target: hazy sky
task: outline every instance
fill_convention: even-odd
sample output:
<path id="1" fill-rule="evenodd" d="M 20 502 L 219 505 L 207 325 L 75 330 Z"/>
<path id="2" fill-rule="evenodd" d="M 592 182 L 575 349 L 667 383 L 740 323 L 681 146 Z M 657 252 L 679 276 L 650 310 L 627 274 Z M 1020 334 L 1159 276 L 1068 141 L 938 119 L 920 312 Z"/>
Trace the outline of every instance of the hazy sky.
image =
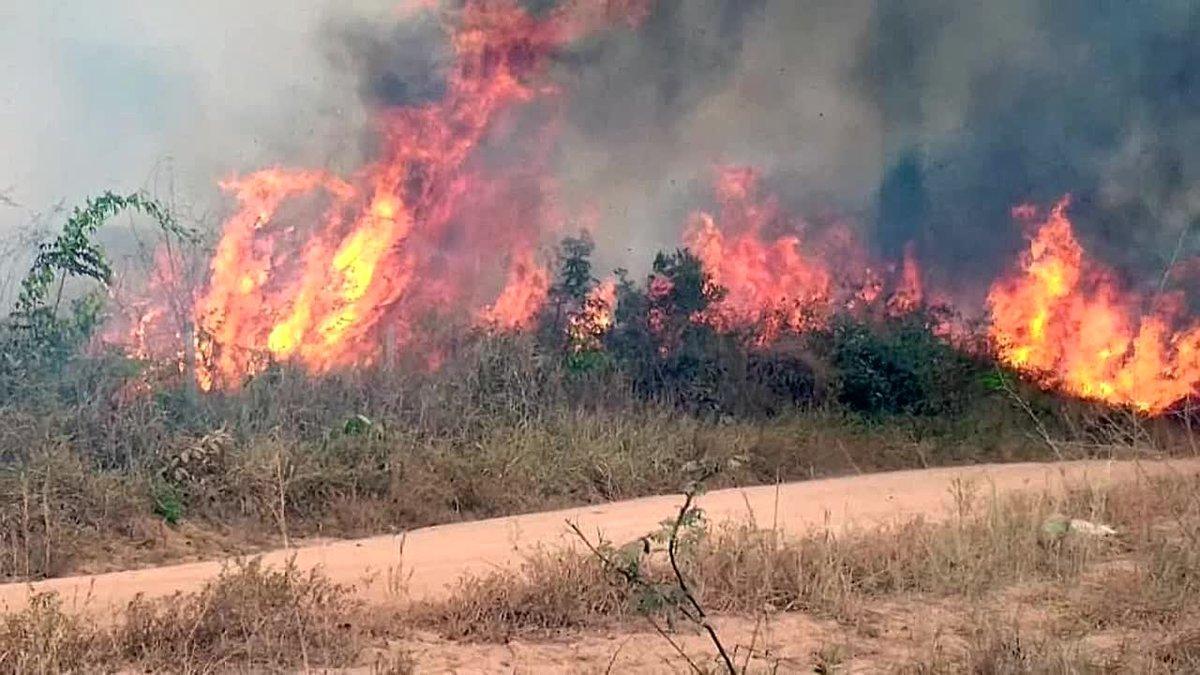
<path id="1" fill-rule="evenodd" d="M 62 199 L 72 203 L 97 191 L 147 188 L 165 194 L 172 177 L 180 193 L 202 208 L 210 207 L 214 180 L 231 172 L 280 161 L 325 161 L 321 150 L 337 144 L 317 141 L 352 128 L 360 113 L 352 82 L 332 70 L 319 36 L 335 11 L 362 14 L 385 11 L 396 3 L 390 0 L 170 0 L 7 0 L 0 4 L 0 150 L 0 187 L 20 208 L 0 207 L 0 232 L 5 232 Z"/>
<path id="2" fill-rule="evenodd" d="M 602 33 L 557 63 L 571 103 L 558 166 L 567 198 L 601 207 L 601 248 L 618 251 L 614 264 L 635 264 L 654 249 L 674 245 L 688 211 L 706 200 L 709 170 L 714 162 L 747 162 L 762 167 L 788 205 L 803 214 L 827 208 L 863 224 L 879 241 L 917 240 L 924 258 L 949 270 L 989 278 L 1021 244 L 1008 209 L 1023 200 L 1048 203 L 1069 190 L 1078 196 L 1079 228 L 1087 245 L 1127 266 L 1156 270 L 1200 207 L 1200 9 L 1194 0 L 1147 0 L 1137 3 L 1078 0 L 661 0 L 642 30 Z M 228 174 L 280 163 L 350 169 L 364 143 L 364 84 L 401 84 L 414 93 L 429 82 L 429 43 L 420 33 L 438 31 L 437 22 L 398 31 L 395 13 L 403 0 L 0 0 L 0 190 L 21 207 L 0 206 L 0 238 L 61 199 L 69 205 L 101 190 L 149 189 L 161 197 L 180 196 L 189 214 L 221 212 L 214 184 Z M 893 218 L 876 207 L 876 194 L 889 178 L 904 177 L 910 163 L 917 179 L 905 199 L 929 205 L 912 218 Z"/>

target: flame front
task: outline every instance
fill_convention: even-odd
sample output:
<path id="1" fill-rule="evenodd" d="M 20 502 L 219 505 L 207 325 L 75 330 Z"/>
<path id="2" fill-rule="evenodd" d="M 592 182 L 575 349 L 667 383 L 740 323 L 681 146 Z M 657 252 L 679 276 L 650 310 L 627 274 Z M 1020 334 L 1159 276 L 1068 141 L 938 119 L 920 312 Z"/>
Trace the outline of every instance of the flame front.
<path id="1" fill-rule="evenodd" d="M 466 0 L 444 14 L 453 59 L 440 100 L 381 111 L 374 123 L 381 149 L 376 159 L 346 177 L 314 169 L 269 168 L 221 183 L 237 203 L 211 259 L 208 282 L 191 307 L 193 331 L 186 330 L 185 312 L 156 298 L 131 305 L 119 328 L 131 356 L 171 359 L 180 367 L 189 360 L 175 345 L 194 337 L 195 376 L 202 390 L 235 388 L 274 362 L 295 362 L 314 373 L 373 364 L 391 347 L 421 344 L 431 368 L 442 361 L 441 347 L 424 338 L 421 319 L 452 309 L 493 331 L 531 330 L 551 291 L 551 273 L 539 261 L 540 246 L 569 220 L 560 210 L 550 164 L 563 107 L 546 71 L 556 49 L 605 26 L 645 19 L 652 0 L 567 0 L 534 17 L 516 0 Z M 986 333 L 996 358 L 1048 387 L 1154 414 L 1193 394 L 1200 379 L 1200 323 L 1190 317 L 1183 292 L 1138 293 L 1122 286 L 1113 271 L 1089 259 L 1075 238 L 1066 197 L 1046 213 L 1027 205 L 1013 210 L 1031 229 L 1030 241 L 1015 270 L 990 284 Z M 897 318 L 942 303 L 946 290 L 927 283 L 911 242 L 899 264 L 879 264 L 845 221 L 806 221 L 788 214 L 752 167 L 725 166 L 715 172 L 715 208 L 692 214 L 682 239 L 711 277 L 709 306 L 685 318 L 766 346 L 785 334 L 825 328 L 836 313 Z M 605 280 L 567 317 L 567 340 L 575 352 L 599 350 L 615 321 L 616 284 Z M 657 334 L 679 326 L 663 305 L 673 289 L 671 280 L 655 275 L 648 284 L 648 325 Z M 977 345 L 980 332 L 941 310 L 920 315 L 939 322 L 932 330 L 952 343 Z M 410 0 L 403 12 L 431 11 L 432 0 Z M 962 314 L 977 317 L 982 309 L 976 304 Z"/>
<path id="2" fill-rule="evenodd" d="M 773 339 L 782 330 L 801 331 L 819 322 L 829 303 L 832 280 L 828 270 L 804 250 L 798 233 L 804 224 L 793 222 L 784 215 L 775 199 L 761 197 L 759 187 L 759 173 L 745 167 L 725 167 L 718 172 L 715 189 L 721 208 L 719 217 L 701 211 L 693 216 L 686 239 L 688 245 L 705 266 L 715 283 L 726 290 L 725 296 L 704 318 L 718 329 L 731 330 L 739 326 L 760 326 L 765 339 Z M 773 227 L 781 232 L 773 238 L 769 232 Z"/>
<path id="3" fill-rule="evenodd" d="M 386 334 L 405 337 L 418 313 L 477 300 L 475 287 L 496 273 L 488 265 L 508 253 L 513 265 L 503 292 L 480 316 L 507 328 L 525 327 L 545 297 L 549 280 L 532 255 L 543 231 L 555 226 L 551 184 L 540 176 L 538 152 L 499 177 L 488 177 L 474 157 L 504 111 L 556 92 L 542 81 L 548 56 L 561 45 L 615 21 L 637 22 L 648 13 L 648 0 L 564 2 L 543 17 L 535 19 L 514 0 L 473 0 L 455 11 L 448 24 L 455 59 L 441 101 L 384 111 L 377 124 L 383 147 L 381 157 L 347 180 L 320 171 L 272 169 L 228 181 L 222 186 L 234 195 L 240 208 L 226 223 L 211 266 L 211 282 L 194 309 L 197 332 L 197 378 L 201 388 L 234 388 L 273 361 L 297 361 L 314 373 L 375 362 Z M 431 5 L 423 1 L 409 8 L 416 12 Z"/>
<path id="4" fill-rule="evenodd" d="M 1183 297 L 1171 293 L 1150 297 L 1122 290 L 1110 269 L 1088 259 L 1075 237 L 1068 215 L 1069 197 L 1058 202 L 1040 223 L 1036 208 L 1025 205 L 1014 210 L 1014 217 L 1036 226 L 1027 251 L 1022 256 L 1018 272 L 993 284 L 988 296 L 991 319 L 989 335 L 1001 360 L 1046 384 L 1080 396 L 1157 413 L 1193 393 L 1200 376 L 1200 326 L 1195 323 L 1175 331 L 1182 318 Z"/>
<path id="5" fill-rule="evenodd" d="M 701 211 L 692 216 L 684 241 L 703 264 L 715 283 L 726 291 L 724 297 L 706 312 L 702 320 L 722 331 L 752 329 L 760 345 L 772 342 L 784 332 L 800 333 L 824 326 L 832 314 L 841 310 L 854 310 L 873 305 L 884 296 L 884 284 L 848 223 L 835 222 L 817 236 L 809 235 L 810 225 L 785 213 L 775 198 L 763 194 L 759 172 L 748 167 L 723 167 L 718 170 L 714 188 L 721 209 L 717 216 Z M 889 306 L 897 314 L 915 310 L 922 301 L 920 271 L 911 249 L 905 259 L 902 282 Z"/>

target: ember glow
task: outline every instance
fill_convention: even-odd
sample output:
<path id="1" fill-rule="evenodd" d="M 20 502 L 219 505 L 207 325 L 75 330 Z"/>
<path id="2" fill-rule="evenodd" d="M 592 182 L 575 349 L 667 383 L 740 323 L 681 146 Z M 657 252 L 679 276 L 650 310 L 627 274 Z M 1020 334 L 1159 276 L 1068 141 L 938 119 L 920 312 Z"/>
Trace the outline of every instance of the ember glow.
<path id="1" fill-rule="evenodd" d="M 1064 198 L 1042 217 L 1034 206 L 1015 208 L 1013 216 L 1035 227 L 1028 249 L 1021 257 L 1018 271 L 994 283 L 987 299 L 991 315 L 990 335 L 1000 360 L 1031 375 L 1047 386 L 1060 388 L 1082 397 L 1135 408 L 1150 413 L 1159 412 L 1193 393 L 1200 380 L 1200 324 L 1184 322 L 1182 296 L 1170 293 L 1149 297 L 1122 289 L 1111 270 L 1089 259 L 1075 238 L 1068 214 L 1070 198 Z"/>

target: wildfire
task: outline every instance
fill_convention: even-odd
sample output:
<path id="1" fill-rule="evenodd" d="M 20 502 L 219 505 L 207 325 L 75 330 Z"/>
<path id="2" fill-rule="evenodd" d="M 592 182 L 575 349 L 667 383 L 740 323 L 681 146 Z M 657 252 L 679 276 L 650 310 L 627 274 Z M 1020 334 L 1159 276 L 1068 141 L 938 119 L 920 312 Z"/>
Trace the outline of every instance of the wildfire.
<path id="1" fill-rule="evenodd" d="M 314 373 L 387 361 L 404 346 L 436 368 L 444 355 L 422 320 L 450 308 L 494 331 L 530 330 L 551 292 L 551 273 L 538 260 L 539 247 L 568 220 L 560 211 L 549 164 L 562 107 L 546 73 L 555 50 L 601 27 L 644 20 L 653 0 L 567 0 L 535 17 L 516 0 L 464 0 L 448 8 L 436 0 L 407 0 L 403 12 L 442 11 L 453 60 L 445 75 L 445 92 L 441 100 L 380 111 L 374 123 L 381 149 L 374 161 L 344 177 L 315 169 L 269 168 L 221 183 L 236 203 L 211 260 L 207 285 L 191 307 L 192 331 L 187 328 L 188 309 L 157 298 L 157 290 L 122 306 L 123 312 L 101 339 L 120 342 L 135 359 L 167 361 L 178 371 L 194 356 L 195 377 L 201 389 L 234 389 L 275 362 L 294 362 Z M 1189 318 L 1182 292 L 1146 294 L 1125 289 L 1110 269 L 1089 259 L 1073 235 L 1066 197 L 1046 213 L 1030 205 L 1012 211 L 1032 232 L 1017 269 L 992 284 L 986 301 L 991 320 L 985 332 L 997 358 L 1042 383 L 1080 396 L 1158 414 L 1194 392 L 1200 380 L 1200 323 Z M 816 227 L 786 212 L 752 167 L 730 166 L 717 169 L 714 185 L 716 208 L 691 215 L 683 239 L 710 277 L 706 309 L 678 315 L 671 278 L 657 274 L 648 281 L 646 320 L 667 354 L 681 331 L 702 323 L 723 332 L 749 336 L 760 348 L 784 335 L 822 329 L 837 312 L 896 317 L 919 311 L 945 296 L 928 286 L 911 243 L 898 265 L 878 264 L 844 221 Z M 567 342 L 576 353 L 603 349 L 603 337 L 615 324 L 617 285 L 612 278 L 601 283 L 567 315 Z M 954 344 L 977 344 L 981 333 L 945 314 L 933 331 Z M 174 288 L 172 278 L 152 278 L 154 290 Z"/>
<path id="2" fill-rule="evenodd" d="M 542 78 L 549 57 L 558 47 L 613 22 L 636 23 L 648 13 L 649 0 L 579 0 L 563 3 L 539 19 L 532 16 L 514 0 L 472 0 L 446 15 L 455 60 L 446 77 L 446 93 L 440 101 L 384 111 L 376 122 L 383 147 L 380 157 L 348 179 L 312 170 L 268 169 L 223 184 L 240 206 L 226 223 L 211 266 L 211 282 L 193 312 L 197 333 L 197 378 L 202 388 L 233 388 L 274 361 L 297 361 L 314 372 L 375 362 L 386 335 L 411 336 L 411 325 L 419 314 L 454 303 L 470 303 L 498 270 L 488 271 L 507 252 L 513 262 L 504 291 L 481 315 L 505 327 L 523 327 L 544 299 L 548 276 L 534 263 L 532 252 L 544 230 L 555 225 L 549 184 L 539 174 L 537 153 L 494 178 L 475 157 L 505 111 L 556 93 Z M 413 12 L 434 4 L 419 2 Z"/>
<path id="3" fill-rule="evenodd" d="M 1111 270 L 1089 259 L 1073 235 L 1068 196 L 1056 204 L 1040 223 L 1038 210 L 1030 205 L 1014 208 L 1014 217 L 1037 227 L 1015 273 L 994 283 L 987 298 L 991 316 L 989 335 L 1001 360 L 1049 385 L 1080 396 L 1133 407 L 1146 412 L 1160 412 L 1193 392 L 1200 381 L 1200 325 L 1194 323 L 1180 330 L 1174 330 L 1183 320 L 1182 297 L 1176 293 L 1150 297 L 1122 289 Z"/>
<path id="4" fill-rule="evenodd" d="M 536 261 L 531 251 L 522 249 L 515 258 L 511 266 L 506 285 L 495 303 L 481 312 L 480 317 L 481 323 L 501 330 L 514 331 L 528 328 L 545 302 L 549 292 L 550 284 L 550 273 Z"/>
<path id="5" fill-rule="evenodd" d="M 885 295 L 884 279 L 876 272 L 851 229 L 843 223 L 836 223 L 817 237 L 805 237 L 809 225 L 784 213 L 775 197 L 762 195 L 759 172 L 747 167 L 725 167 L 718 170 L 714 189 L 721 208 L 718 216 L 703 211 L 693 215 L 685 237 L 686 244 L 702 262 L 716 284 L 725 289 L 725 296 L 700 318 L 721 331 L 753 328 L 760 343 L 773 342 L 782 332 L 803 332 L 824 326 L 832 313 L 840 309 L 856 309 L 873 305 Z M 896 314 L 914 311 L 922 301 L 921 277 L 913 250 L 906 252 L 901 285 L 887 305 Z"/>
<path id="6" fill-rule="evenodd" d="M 804 250 L 798 231 L 804 224 L 790 222 L 780 209 L 777 200 L 759 196 L 759 173 L 744 167 L 728 167 L 718 171 L 715 189 L 721 208 L 719 217 L 701 211 L 693 216 L 685 241 L 712 276 L 714 282 L 725 289 L 727 295 L 703 318 L 717 329 L 726 330 L 747 326 L 760 326 L 764 339 L 771 340 L 782 330 L 800 331 L 819 323 L 830 301 L 832 278 L 828 270 Z M 768 229 L 782 229 L 782 234 L 772 237 Z"/>
<path id="7" fill-rule="evenodd" d="M 575 352 L 595 351 L 602 348 L 601 340 L 613 326 L 615 318 L 614 314 L 617 303 L 617 287 L 615 279 L 607 279 L 599 284 L 589 292 L 580 309 L 569 316 L 566 329 L 571 349 Z"/>
<path id="8" fill-rule="evenodd" d="M 115 309 L 91 346 L 99 349 L 118 348 L 126 357 L 142 363 L 138 371 L 113 392 L 110 399 L 116 405 L 127 404 L 151 394 L 162 385 L 177 385 L 187 377 L 189 346 L 185 335 L 187 328 L 186 287 L 177 253 L 167 246 L 160 246 L 155 251 L 145 274 L 122 275 L 109 290 L 111 306 Z M 136 286 L 128 285 L 132 277 L 139 282 Z"/>
<path id="9" fill-rule="evenodd" d="M 168 247 L 160 247 L 155 250 L 145 276 L 135 275 L 140 283 L 133 289 L 122 279 L 108 291 L 115 310 L 98 337 L 100 347 L 117 346 L 128 358 L 177 370 L 179 374 L 184 374 L 187 351 L 184 335 L 186 328 L 186 293 L 179 269 L 181 263 Z"/>
<path id="10" fill-rule="evenodd" d="M 905 246 L 898 287 L 889 299 L 887 305 L 888 312 L 893 316 L 898 316 L 913 312 L 924 304 L 924 285 L 919 264 L 917 260 L 915 247 L 910 243 Z"/>

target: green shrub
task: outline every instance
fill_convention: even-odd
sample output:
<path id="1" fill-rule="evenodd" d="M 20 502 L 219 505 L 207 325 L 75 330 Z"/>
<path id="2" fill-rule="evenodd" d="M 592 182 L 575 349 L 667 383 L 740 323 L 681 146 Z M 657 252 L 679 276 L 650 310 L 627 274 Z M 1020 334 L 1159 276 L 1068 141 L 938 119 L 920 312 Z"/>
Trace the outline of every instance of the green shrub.
<path id="1" fill-rule="evenodd" d="M 987 393 L 982 381 L 984 367 L 934 335 L 922 317 L 918 315 L 873 325 L 844 318 L 837 320 L 829 335 L 832 362 L 837 372 L 838 401 L 852 411 L 868 414 L 956 415 L 972 401 Z"/>
<path id="2" fill-rule="evenodd" d="M 163 482 L 153 484 L 151 496 L 154 504 L 154 513 L 168 523 L 173 525 L 177 524 L 182 520 L 184 509 L 182 494 L 179 489 L 169 483 Z"/>

